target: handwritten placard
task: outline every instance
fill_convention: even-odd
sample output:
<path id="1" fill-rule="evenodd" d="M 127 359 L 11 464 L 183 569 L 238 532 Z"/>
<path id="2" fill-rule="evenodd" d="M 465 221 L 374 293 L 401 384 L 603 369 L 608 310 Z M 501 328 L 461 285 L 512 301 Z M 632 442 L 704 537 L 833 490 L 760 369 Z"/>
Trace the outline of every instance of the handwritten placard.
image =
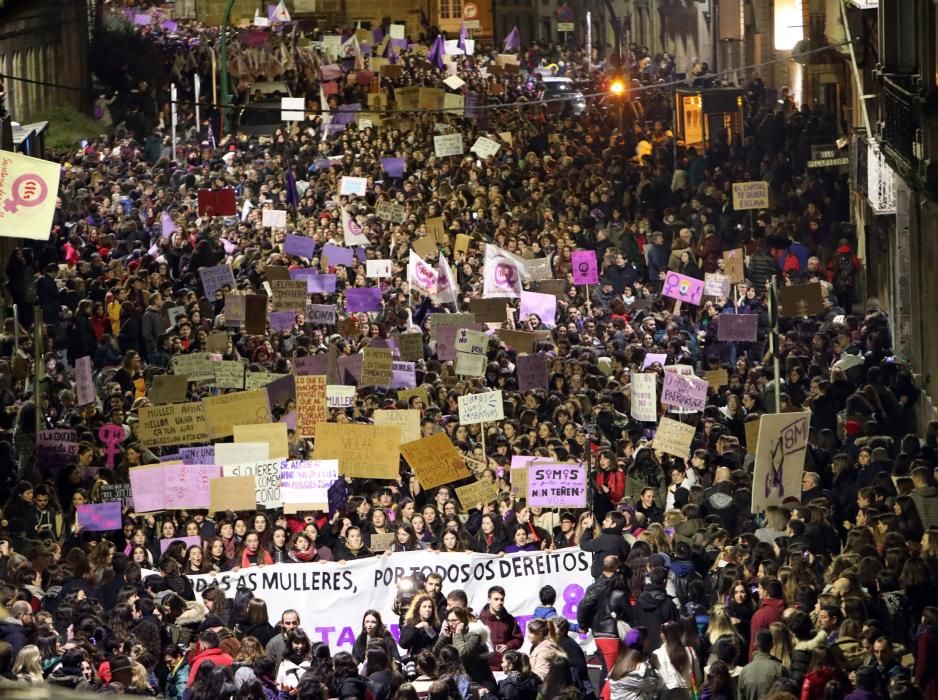
<path id="1" fill-rule="evenodd" d="M 770 505 L 781 505 L 788 498 L 801 499 L 801 484 L 811 416 L 810 412 L 763 414 L 760 419 L 753 474 L 752 513 L 761 513 Z"/>
<path id="2" fill-rule="evenodd" d="M 326 390 L 328 408 L 349 408 L 353 406 L 356 394 L 356 387 L 343 385 L 327 385 Z"/>
<path id="3" fill-rule="evenodd" d="M 395 426 L 399 428 L 401 432 L 401 439 L 402 443 L 412 442 L 420 439 L 420 430 L 421 412 L 415 409 L 399 410 L 388 410 L 376 409 L 373 413 L 373 420 L 375 425 L 380 426 Z"/>
<path id="4" fill-rule="evenodd" d="M 223 466 L 224 477 L 249 477 L 254 479 L 254 502 L 258 505 L 267 508 L 278 508 L 282 506 L 280 490 L 280 471 L 281 459 L 271 459 L 262 461 L 237 463 Z M 285 426 L 284 427 L 284 435 L 286 435 Z"/>
<path id="5" fill-rule="evenodd" d="M 79 406 L 89 405 L 95 403 L 96 398 L 92 371 L 91 356 L 84 356 L 76 359 L 75 363 L 77 402 Z"/>
<path id="6" fill-rule="evenodd" d="M 581 463 L 571 463 L 537 462 L 529 467 L 527 485 L 528 491 L 526 503 L 530 506 L 585 508 L 587 498 L 586 470 Z"/>
<path id="7" fill-rule="evenodd" d="M 215 465 L 192 465 L 180 464 L 174 465 L 164 464 L 164 508 L 168 510 L 179 509 L 208 508 L 210 504 L 210 480 L 222 476 L 222 467 Z"/>
<path id="8" fill-rule="evenodd" d="M 386 386 L 390 384 L 392 377 L 392 369 L 393 355 L 390 348 L 378 348 L 370 346 L 364 348 L 360 386 Z"/>
<path id="9" fill-rule="evenodd" d="M 459 376 L 480 377 L 484 375 L 487 362 L 486 356 L 457 351 L 454 366 L 455 373 Z"/>
<path id="10" fill-rule="evenodd" d="M 328 506 L 328 490 L 338 477 L 339 463 L 335 458 L 325 460 L 294 460 L 284 461 L 281 466 L 281 496 L 285 513 L 294 513 L 304 510 L 326 510 Z"/>
<path id="11" fill-rule="evenodd" d="M 307 307 L 308 298 L 307 283 L 302 280 L 275 280 L 270 283 L 273 294 L 272 302 L 274 311 L 288 311 L 305 312 Z"/>
<path id="12" fill-rule="evenodd" d="M 223 361 L 214 361 L 215 379 L 215 384 L 218 388 L 239 389 L 244 389 L 245 368 L 245 364 L 239 360 L 233 361 Z"/>
<path id="13" fill-rule="evenodd" d="M 498 492 L 493 483 L 481 480 L 455 488 L 456 496 L 464 512 L 476 507 L 480 504 L 486 504 L 495 501 L 498 497 Z"/>
<path id="14" fill-rule="evenodd" d="M 704 378 L 707 382 L 709 387 L 718 390 L 722 387 L 728 385 L 729 381 L 729 376 L 726 369 L 718 369 L 704 372 Z"/>
<path id="15" fill-rule="evenodd" d="M 214 370 L 214 365 L 211 353 L 188 353 L 190 354 L 174 355 L 172 360 L 173 370 L 174 374 L 187 376 L 188 382 L 214 382 L 215 375 Z"/>
<path id="16" fill-rule="evenodd" d="M 443 433 L 438 433 L 428 437 L 400 445 L 400 452 L 413 470 L 424 489 L 431 489 L 444 484 L 448 484 L 470 476 L 471 474 L 461 456 L 447 435 Z"/>
<path id="17" fill-rule="evenodd" d="M 571 252 L 571 260 L 574 284 L 578 285 L 595 284 L 599 284 L 599 277 L 597 259 L 595 250 L 576 250 Z"/>
<path id="18" fill-rule="evenodd" d="M 657 374 L 653 372 L 646 373 L 636 373 L 631 376 L 631 415 L 636 421 L 653 422 L 657 420 Z"/>
<path id="19" fill-rule="evenodd" d="M 433 139 L 435 155 L 440 158 L 461 155 L 464 153 L 464 143 L 462 134 L 457 133 L 455 134 L 434 135 Z"/>
<path id="20" fill-rule="evenodd" d="M 744 268 L 744 250 L 740 248 L 728 250 L 723 252 L 724 272 L 732 284 L 742 283 L 745 277 Z"/>
<path id="21" fill-rule="evenodd" d="M 662 389 L 661 402 L 666 405 L 675 406 L 694 411 L 703 411 L 706 404 L 706 398 L 708 386 L 706 381 L 693 376 L 684 375 L 677 372 L 666 372 Z"/>
<path id="22" fill-rule="evenodd" d="M 718 297 L 728 297 L 730 292 L 731 285 L 729 277 L 727 275 L 716 273 L 705 273 L 704 288 L 704 294 L 708 296 Z"/>
<path id="23" fill-rule="evenodd" d="M 733 210 L 740 211 L 755 209 L 765 209 L 769 207 L 769 189 L 767 181 L 734 182 L 732 186 Z"/>
<path id="24" fill-rule="evenodd" d="M 118 483 L 116 484 L 103 484 L 99 492 L 101 501 L 108 503 L 114 502 L 119 504 L 123 508 L 128 508 L 133 509 L 134 505 L 131 487 L 130 483 Z"/>
<path id="25" fill-rule="evenodd" d="M 149 392 L 150 402 L 156 405 L 185 402 L 187 397 L 188 383 L 188 376 L 184 374 L 182 375 L 174 375 L 163 374 L 154 376 Z"/>
<path id="26" fill-rule="evenodd" d="M 504 411 L 502 390 L 465 395 L 458 397 L 459 418 L 461 424 L 466 425 L 500 420 L 504 420 Z"/>
<path id="27" fill-rule="evenodd" d="M 219 442 L 214 445 L 214 457 L 211 463 L 225 466 L 250 462 L 261 462 L 269 459 L 269 445 L 265 442 L 243 442 L 225 443 Z"/>
<path id="28" fill-rule="evenodd" d="M 74 430 L 54 429 L 50 430 L 40 430 L 37 435 L 36 448 L 36 458 L 39 466 L 49 469 L 58 469 L 77 462 L 79 450 L 78 432 Z"/>
<path id="29" fill-rule="evenodd" d="M 321 423 L 316 428 L 314 455 L 315 459 L 339 459 L 339 472 L 345 476 L 375 479 L 396 480 L 399 474 L 400 448 L 400 431 L 398 427 L 347 424 Z"/>
<path id="30" fill-rule="evenodd" d="M 204 442 L 208 439 L 206 419 L 202 404 L 198 403 L 183 403 L 151 407 L 141 407 L 138 412 L 139 418 L 139 434 L 141 443 L 148 447 L 156 447 Z"/>
<path id="31" fill-rule="evenodd" d="M 663 416 L 659 422 L 654 436 L 653 445 L 654 449 L 682 458 L 687 459 L 695 432 L 695 427 Z"/>
<path id="32" fill-rule="evenodd" d="M 270 459 L 286 459 L 289 455 L 287 428 L 285 424 L 279 423 L 272 423 L 268 421 L 266 424 L 240 424 L 233 426 L 234 442 L 266 442 L 268 446 Z"/>
<path id="33" fill-rule="evenodd" d="M 199 272 L 206 298 L 212 302 L 216 297 L 218 292 L 225 288 L 234 289 L 236 285 L 232 269 L 229 264 L 224 264 L 211 267 L 203 267 L 199 268 Z"/>
<path id="34" fill-rule="evenodd" d="M 297 416 L 296 429 L 298 434 L 304 437 L 316 437 L 316 424 L 326 422 L 327 412 L 327 398 L 326 375 L 305 375 L 296 377 L 296 408 Z"/>

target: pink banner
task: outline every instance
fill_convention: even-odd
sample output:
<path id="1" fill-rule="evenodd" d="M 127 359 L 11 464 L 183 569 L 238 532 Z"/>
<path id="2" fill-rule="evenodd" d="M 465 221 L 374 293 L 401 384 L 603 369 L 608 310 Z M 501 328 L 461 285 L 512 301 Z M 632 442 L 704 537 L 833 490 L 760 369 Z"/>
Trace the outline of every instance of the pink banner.
<path id="1" fill-rule="evenodd" d="M 676 272 L 668 272 L 665 278 L 662 295 L 666 297 L 693 304 L 699 304 L 704 288 L 704 282 L 695 278 L 689 277 Z"/>
<path id="2" fill-rule="evenodd" d="M 668 372 L 665 376 L 661 397 L 661 403 L 701 412 L 705 407 L 708 384 L 705 380 L 690 376 L 682 375 L 676 372 Z"/>
<path id="3" fill-rule="evenodd" d="M 595 250 L 578 250 L 572 252 L 571 256 L 574 284 L 578 285 L 583 284 L 599 284 L 599 278 L 596 254 Z"/>
<path id="4" fill-rule="evenodd" d="M 165 467 L 144 467 L 130 470 L 130 481 L 134 504 L 135 513 L 150 513 L 164 510 Z"/>
<path id="5" fill-rule="evenodd" d="M 185 465 L 166 465 L 165 492 L 164 506 L 166 510 L 194 508 L 208 508 L 210 504 L 210 479 L 223 476 L 221 467 L 216 465 L 193 464 Z"/>
<path id="6" fill-rule="evenodd" d="M 581 463 L 542 463 L 538 462 L 528 467 L 528 494 L 527 505 L 532 506 L 582 508 L 586 506 L 587 497 L 586 470 Z"/>

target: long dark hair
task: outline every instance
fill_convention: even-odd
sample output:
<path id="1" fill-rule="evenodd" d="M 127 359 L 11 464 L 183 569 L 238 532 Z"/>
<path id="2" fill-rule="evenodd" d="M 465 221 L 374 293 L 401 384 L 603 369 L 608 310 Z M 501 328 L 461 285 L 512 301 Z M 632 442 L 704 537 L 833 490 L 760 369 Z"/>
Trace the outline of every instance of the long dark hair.
<path id="1" fill-rule="evenodd" d="M 233 683 L 233 676 L 230 666 L 216 665 L 204 660 L 199 667 L 192 688 L 192 700 L 215 700 L 224 696 L 223 689 L 226 683 Z"/>
<path id="2" fill-rule="evenodd" d="M 384 639 L 387 633 L 382 617 L 379 611 L 370 608 L 363 613 L 361 634 L 368 636 L 364 623 L 364 619 L 369 615 L 375 617 L 378 623 L 373 634 L 369 638 Z"/>
<path id="3" fill-rule="evenodd" d="M 691 664 L 691 657 L 682 642 L 682 637 L 683 625 L 678 622 L 666 622 L 661 628 L 661 633 L 663 640 L 663 645 L 670 661 L 677 671 L 682 674 L 686 673 L 690 670 Z"/>

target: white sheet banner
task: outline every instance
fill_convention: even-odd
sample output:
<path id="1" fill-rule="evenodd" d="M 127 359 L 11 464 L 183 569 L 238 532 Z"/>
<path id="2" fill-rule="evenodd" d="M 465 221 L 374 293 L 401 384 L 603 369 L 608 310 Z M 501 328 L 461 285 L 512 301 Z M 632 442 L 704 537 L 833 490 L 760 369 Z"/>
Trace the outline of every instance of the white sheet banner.
<path id="1" fill-rule="evenodd" d="M 543 585 L 552 585 L 557 592 L 556 608 L 566 619 L 575 620 L 577 607 L 592 579 L 590 572 L 592 555 L 575 547 L 550 552 L 524 552 L 502 556 L 462 553 L 404 552 L 340 564 L 335 563 L 279 564 L 212 575 L 190 576 L 197 596 L 215 580 L 231 599 L 239 587 L 246 587 L 266 602 L 271 621 L 279 620 L 284 610 L 294 609 L 299 613 L 302 627 L 313 641 L 320 640 L 329 644 L 333 650 L 350 650 L 361 627 L 362 616 L 367 609 L 378 609 L 394 636 L 398 636 L 397 616 L 392 612 L 398 581 L 407 575 L 438 573 L 443 576 L 443 594 L 459 589 L 466 591 L 470 607 L 477 613 L 486 605 L 488 588 L 501 584 L 507 591 L 506 606 L 523 627 L 539 605 L 538 592 Z"/>

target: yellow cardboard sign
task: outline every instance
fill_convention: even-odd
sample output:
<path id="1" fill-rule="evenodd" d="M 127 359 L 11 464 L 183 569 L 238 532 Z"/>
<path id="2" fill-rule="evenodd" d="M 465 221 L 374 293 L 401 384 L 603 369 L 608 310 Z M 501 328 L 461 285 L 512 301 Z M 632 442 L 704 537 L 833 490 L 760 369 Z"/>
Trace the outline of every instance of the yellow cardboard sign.
<path id="1" fill-rule="evenodd" d="M 247 391 L 237 392 L 211 397 L 207 397 L 202 400 L 209 437 L 214 439 L 232 436 L 235 425 L 245 425 L 257 423 L 268 423 L 272 422 L 267 392 L 263 388 Z"/>
<path id="2" fill-rule="evenodd" d="M 314 460 L 339 459 L 339 473 L 349 477 L 394 480 L 399 476 L 400 444 L 400 431 L 398 427 L 383 426 L 325 423 L 320 423 L 316 428 L 316 438 L 314 448 Z"/>
<path id="3" fill-rule="evenodd" d="M 430 489 L 471 476 L 471 472 L 466 466 L 461 456 L 446 434 L 438 433 L 432 436 L 401 445 L 400 450 L 425 489 Z"/>
<path id="4" fill-rule="evenodd" d="M 196 403 L 182 403 L 148 407 L 141 407 L 138 413 L 140 442 L 147 447 L 156 447 L 204 442 L 208 439 L 207 424 L 202 404 Z"/>
<path id="5" fill-rule="evenodd" d="M 287 427 L 286 423 L 272 423 L 268 422 L 264 424 L 255 424 L 235 425 L 233 429 L 234 441 L 238 443 L 253 443 L 266 442 L 269 447 L 269 459 L 287 459 L 289 455 Z"/>

